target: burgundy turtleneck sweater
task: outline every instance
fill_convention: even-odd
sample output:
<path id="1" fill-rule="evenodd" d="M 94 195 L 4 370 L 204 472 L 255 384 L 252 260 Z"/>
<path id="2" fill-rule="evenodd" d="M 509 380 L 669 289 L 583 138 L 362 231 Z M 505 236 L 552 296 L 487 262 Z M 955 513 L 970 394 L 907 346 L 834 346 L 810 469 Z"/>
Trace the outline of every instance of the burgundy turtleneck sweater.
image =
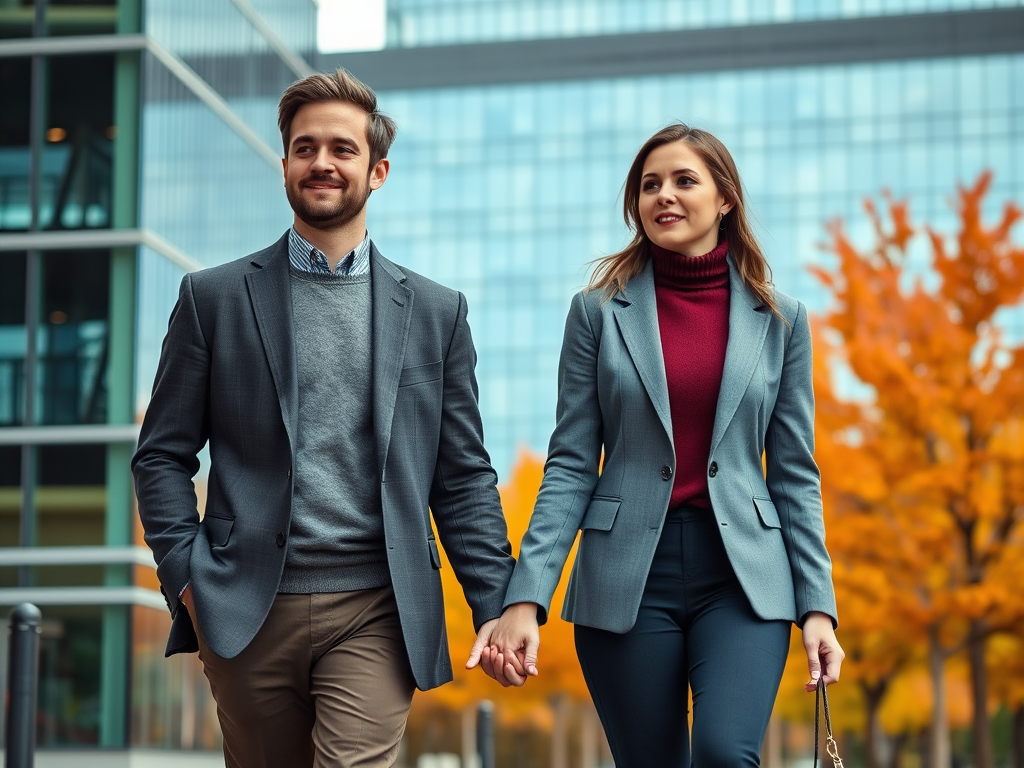
<path id="1" fill-rule="evenodd" d="M 651 244 L 651 249 L 661 341 L 668 385 L 676 463 L 670 508 L 683 504 L 709 509 L 711 505 L 708 489 L 707 466 L 728 338 L 729 302 L 729 268 L 726 258 L 728 243 L 723 241 L 711 252 L 699 257 L 687 257 Z"/>

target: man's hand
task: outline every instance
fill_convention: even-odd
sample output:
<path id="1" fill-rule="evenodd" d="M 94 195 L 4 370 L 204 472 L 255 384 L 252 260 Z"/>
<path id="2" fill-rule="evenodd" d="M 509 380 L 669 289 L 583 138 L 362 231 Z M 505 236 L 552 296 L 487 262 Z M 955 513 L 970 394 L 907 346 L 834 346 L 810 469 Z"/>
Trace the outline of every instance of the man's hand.
<path id="1" fill-rule="evenodd" d="M 196 623 L 196 617 L 193 600 L 191 584 L 188 584 L 179 599 L 186 609 L 191 619 L 194 627 Z"/>
<path id="2" fill-rule="evenodd" d="M 508 607 L 495 626 L 483 626 L 467 666 L 475 666 L 478 660 L 485 673 L 504 686 L 522 686 L 528 677 L 539 675 L 536 664 L 539 645 L 539 629 L 536 618 L 538 606 L 534 603 L 519 603 Z"/>
<path id="3" fill-rule="evenodd" d="M 808 667 L 811 679 L 805 684 L 805 691 L 814 692 L 816 688 L 819 677 L 828 685 L 839 680 L 841 664 L 845 655 L 834 634 L 831 617 L 821 612 L 811 612 L 805 620 L 803 627 L 803 642 L 808 660 Z"/>
<path id="4" fill-rule="evenodd" d="M 490 643 L 492 634 L 500 619 L 491 619 L 483 624 L 480 629 L 466 664 L 466 669 L 471 669 L 478 665 L 481 661 L 481 657 L 485 654 Z"/>

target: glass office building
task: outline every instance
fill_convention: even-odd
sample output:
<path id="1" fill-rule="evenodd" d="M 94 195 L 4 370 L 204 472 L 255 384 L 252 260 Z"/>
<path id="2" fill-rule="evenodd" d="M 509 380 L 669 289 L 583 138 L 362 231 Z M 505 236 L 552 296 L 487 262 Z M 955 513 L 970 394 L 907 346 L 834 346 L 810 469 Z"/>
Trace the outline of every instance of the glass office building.
<path id="1" fill-rule="evenodd" d="M 180 764 L 182 749 L 214 756 L 192 758 L 189 765 L 220 764 L 218 727 L 205 680 L 195 657 L 162 658 L 169 618 L 135 512 L 129 466 L 163 330 L 182 274 L 253 250 L 281 232 L 291 219 L 283 209 L 274 95 L 307 72 L 316 32 L 316 5 L 300 0 L 0 0 L 0 606 L 32 601 L 43 610 L 37 735 L 41 761 L 107 766 Z M 6 676 L 6 629 L 0 646 L 0 677 Z"/>
<path id="2" fill-rule="evenodd" d="M 466 291 L 480 359 L 478 369 L 487 443 L 502 476 L 523 448 L 542 455 L 554 421 L 556 367 L 568 298 L 586 282 L 588 263 L 628 242 L 621 211 L 621 188 L 633 154 L 647 137 L 668 123 L 680 121 L 712 131 L 731 149 L 743 178 L 750 210 L 779 288 L 821 311 L 826 296 L 806 267 L 824 260 L 825 222 L 841 216 L 857 240 L 871 235 L 862 200 L 885 191 L 910 199 L 914 218 L 950 233 L 956 218 L 949 204 L 957 183 L 971 184 L 985 168 L 996 172 L 989 204 L 1024 199 L 1024 10 L 1019 0 L 617 0 L 389 0 L 387 50 L 324 57 L 322 65 L 343 64 L 376 87 L 400 126 L 389 179 L 371 205 L 369 230 L 388 257 Z"/>
<path id="3" fill-rule="evenodd" d="M 44 747 L 108 753 L 107 766 L 146 750 L 216 750 L 219 738 L 205 680 L 194 657 L 162 658 L 168 616 L 137 524 L 128 466 L 178 282 L 185 272 L 239 257 L 273 242 L 291 222 L 281 183 L 275 101 L 287 83 L 310 71 L 344 65 L 376 89 L 399 126 L 389 180 L 370 202 L 369 232 L 385 256 L 468 294 L 487 445 L 503 479 L 521 449 L 543 454 L 554 419 L 556 368 L 568 298 L 586 281 L 588 262 L 625 244 L 620 191 L 631 157 L 647 135 L 677 120 L 714 131 L 731 148 L 744 178 L 748 202 L 780 288 L 820 311 L 826 296 L 805 268 L 828 257 L 818 249 L 827 220 L 842 216 L 857 239 L 869 236 L 861 201 L 885 189 L 910 198 L 914 217 L 948 232 L 956 219 L 948 204 L 957 183 L 971 183 L 984 168 L 995 170 L 991 206 L 1024 196 L 1024 0 L 388 0 L 385 50 L 317 56 L 313 0 L 0 0 L 0 606 L 30 600 L 44 609 L 39 740 Z"/>

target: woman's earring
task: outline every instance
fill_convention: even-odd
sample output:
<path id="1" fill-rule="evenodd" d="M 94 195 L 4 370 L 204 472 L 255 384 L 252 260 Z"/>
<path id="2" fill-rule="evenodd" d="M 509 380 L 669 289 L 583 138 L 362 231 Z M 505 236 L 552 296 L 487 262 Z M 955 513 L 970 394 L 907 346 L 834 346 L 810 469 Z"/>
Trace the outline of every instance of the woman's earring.
<path id="1" fill-rule="evenodd" d="M 719 217 L 720 219 L 720 225 L 719 227 L 720 231 L 724 230 L 725 228 L 724 219 L 725 213 L 720 211 Z"/>

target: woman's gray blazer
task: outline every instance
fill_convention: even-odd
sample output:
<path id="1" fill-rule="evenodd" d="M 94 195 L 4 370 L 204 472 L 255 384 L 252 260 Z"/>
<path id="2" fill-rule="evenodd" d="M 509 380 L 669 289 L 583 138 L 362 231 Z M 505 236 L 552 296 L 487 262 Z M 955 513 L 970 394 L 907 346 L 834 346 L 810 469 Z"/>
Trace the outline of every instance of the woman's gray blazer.
<path id="1" fill-rule="evenodd" d="M 675 465 L 669 399 L 659 329 L 651 262 L 609 301 L 598 291 L 578 293 L 571 302 L 560 360 L 557 414 L 542 485 L 506 596 L 506 605 L 526 601 L 539 603 L 542 623 L 578 529 L 583 532 L 561 617 L 569 621 L 620 633 L 632 628 L 669 504 Z M 730 258 L 729 335 L 707 469 L 710 498 L 729 559 L 756 614 L 766 620 L 802 621 L 811 610 L 837 617 L 829 557 L 825 548 L 818 469 L 813 459 L 814 413 L 810 330 L 804 306 L 779 292 L 775 295 L 784 322 L 745 288 Z"/>

